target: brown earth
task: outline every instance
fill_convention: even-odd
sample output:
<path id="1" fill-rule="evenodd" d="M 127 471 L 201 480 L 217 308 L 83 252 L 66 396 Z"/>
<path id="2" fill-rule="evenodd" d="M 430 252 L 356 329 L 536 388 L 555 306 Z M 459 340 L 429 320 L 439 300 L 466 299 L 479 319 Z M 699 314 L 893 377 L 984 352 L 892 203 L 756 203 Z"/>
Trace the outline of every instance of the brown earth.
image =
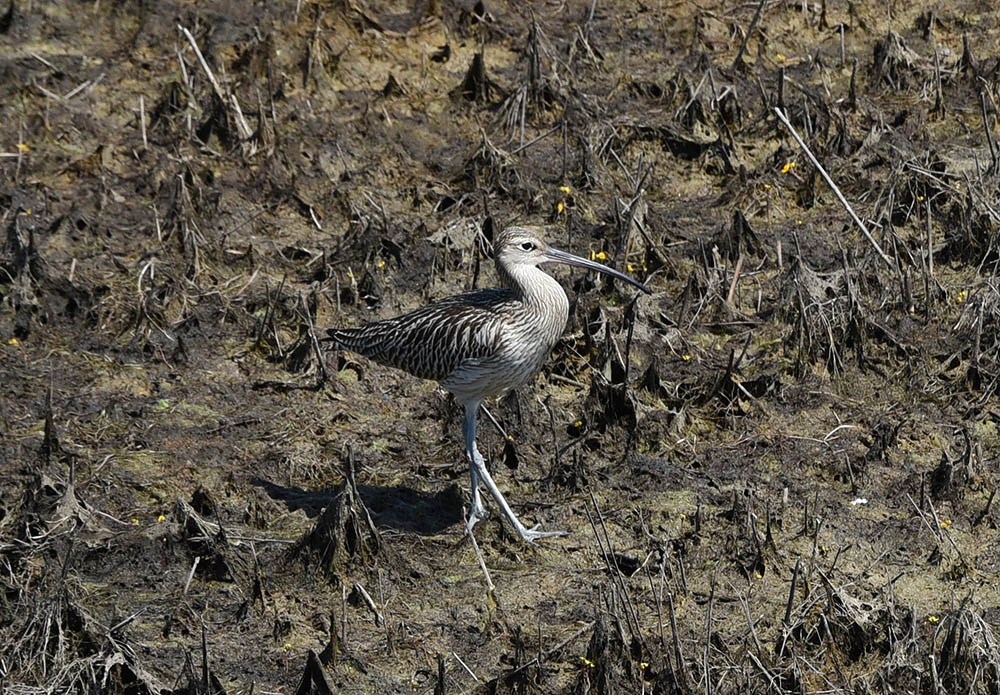
<path id="1" fill-rule="evenodd" d="M 0 8 L 0 587 L 0 692 L 533 692 L 614 693 L 847 692 L 996 693 L 1000 687 L 997 383 L 1000 375 L 997 114 L 1000 26 L 983 3 L 599 2 L 369 2 L 13 2 Z M 461 521 L 468 502 L 458 408 L 432 384 L 319 345 L 327 327 L 387 317 L 494 279 L 483 239 L 511 222 L 542 226 L 552 243 L 646 279 L 655 294 L 642 297 L 577 271 L 553 269 L 572 299 L 570 326 L 536 382 L 490 406 L 511 440 L 481 417 L 480 445 L 519 516 L 572 535 L 525 546 L 495 512 L 475 530 L 486 575 Z M 774 110 L 780 108 L 871 234 L 866 237 Z"/>

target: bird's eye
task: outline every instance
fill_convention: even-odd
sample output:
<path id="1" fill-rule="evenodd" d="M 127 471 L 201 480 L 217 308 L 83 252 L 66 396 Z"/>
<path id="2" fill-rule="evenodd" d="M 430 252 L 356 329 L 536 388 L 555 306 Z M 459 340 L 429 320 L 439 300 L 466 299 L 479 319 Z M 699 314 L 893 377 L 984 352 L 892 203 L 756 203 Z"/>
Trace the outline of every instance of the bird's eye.
<path id="1" fill-rule="evenodd" d="M 534 242 L 526 241 L 521 244 L 521 248 L 525 251 L 531 251 L 535 249 Z"/>

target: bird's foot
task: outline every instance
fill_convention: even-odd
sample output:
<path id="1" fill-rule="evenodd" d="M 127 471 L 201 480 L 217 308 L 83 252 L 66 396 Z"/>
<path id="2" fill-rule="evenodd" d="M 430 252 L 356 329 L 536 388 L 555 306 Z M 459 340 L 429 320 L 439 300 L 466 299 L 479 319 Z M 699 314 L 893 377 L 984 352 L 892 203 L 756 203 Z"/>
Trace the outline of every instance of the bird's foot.
<path id="1" fill-rule="evenodd" d="M 538 530 L 538 524 L 530 529 L 523 527 L 516 529 L 524 542 L 532 544 L 537 540 L 543 538 L 568 536 L 570 532 L 561 530 L 553 531 L 544 531 Z"/>
<path id="2" fill-rule="evenodd" d="M 475 500 L 470 511 L 467 521 L 467 529 L 470 533 L 476 524 L 487 516 L 487 512 L 481 502 L 477 504 L 475 503 L 479 500 Z"/>

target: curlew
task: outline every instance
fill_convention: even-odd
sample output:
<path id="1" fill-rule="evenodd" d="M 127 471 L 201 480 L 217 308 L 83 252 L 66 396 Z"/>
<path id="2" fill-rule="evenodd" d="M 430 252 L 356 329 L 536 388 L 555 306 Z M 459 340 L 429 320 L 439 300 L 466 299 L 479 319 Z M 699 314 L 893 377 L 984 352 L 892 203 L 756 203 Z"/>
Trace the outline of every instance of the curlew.
<path id="1" fill-rule="evenodd" d="M 494 259 L 501 287 L 468 292 L 449 297 L 400 316 L 354 328 L 331 328 L 327 334 L 337 346 L 423 378 L 438 381 L 464 408 L 463 430 L 466 459 L 470 469 L 472 502 L 467 525 L 469 532 L 485 514 L 478 484 L 482 481 L 506 518 L 525 542 L 566 533 L 526 528 L 517 517 L 492 478 L 476 445 L 477 414 L 482 400 L 502 394 L 522 384 L 537 373 L 564 330 L 568 317 L 569 300 L 560 284 L 537 266 L 544 263 L 559 263 L 595 270 L 625 281 L 648 293 L 648 287 L 602 264 L 552 248 L 527 228 L 511 227 L 500 234 L 494 244 Z"/>

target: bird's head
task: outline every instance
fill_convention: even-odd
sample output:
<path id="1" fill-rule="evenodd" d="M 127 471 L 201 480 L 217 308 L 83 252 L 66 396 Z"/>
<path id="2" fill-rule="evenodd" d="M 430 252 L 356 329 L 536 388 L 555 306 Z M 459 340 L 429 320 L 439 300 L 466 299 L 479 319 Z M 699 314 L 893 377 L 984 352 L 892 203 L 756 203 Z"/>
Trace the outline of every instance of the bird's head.
<path id="1" fill-rule="evenodd" d="M 603 273 L 630 283 L 648 294 L 649 288 L 637 281 L 605 265 L 559 250 L 548 245 L 533 231 L 519 227 L 512 227 L 503 231 L 494 242 L 494 254 L 498 267 L 507 271 L 518 266 L 535 266 L 548 262 L 559 263 L 588 269 Z"/>
<path id="2" fill-rule="evenodd" d="M 520 265 L 536 266 L 553 259 L 546 257 L 551 248 L 533 232 L 527 229 L 518 227 L 512 227 L 503 231 L 494 242 L 494 253 L 498 264 L 508 267 Z"/>

